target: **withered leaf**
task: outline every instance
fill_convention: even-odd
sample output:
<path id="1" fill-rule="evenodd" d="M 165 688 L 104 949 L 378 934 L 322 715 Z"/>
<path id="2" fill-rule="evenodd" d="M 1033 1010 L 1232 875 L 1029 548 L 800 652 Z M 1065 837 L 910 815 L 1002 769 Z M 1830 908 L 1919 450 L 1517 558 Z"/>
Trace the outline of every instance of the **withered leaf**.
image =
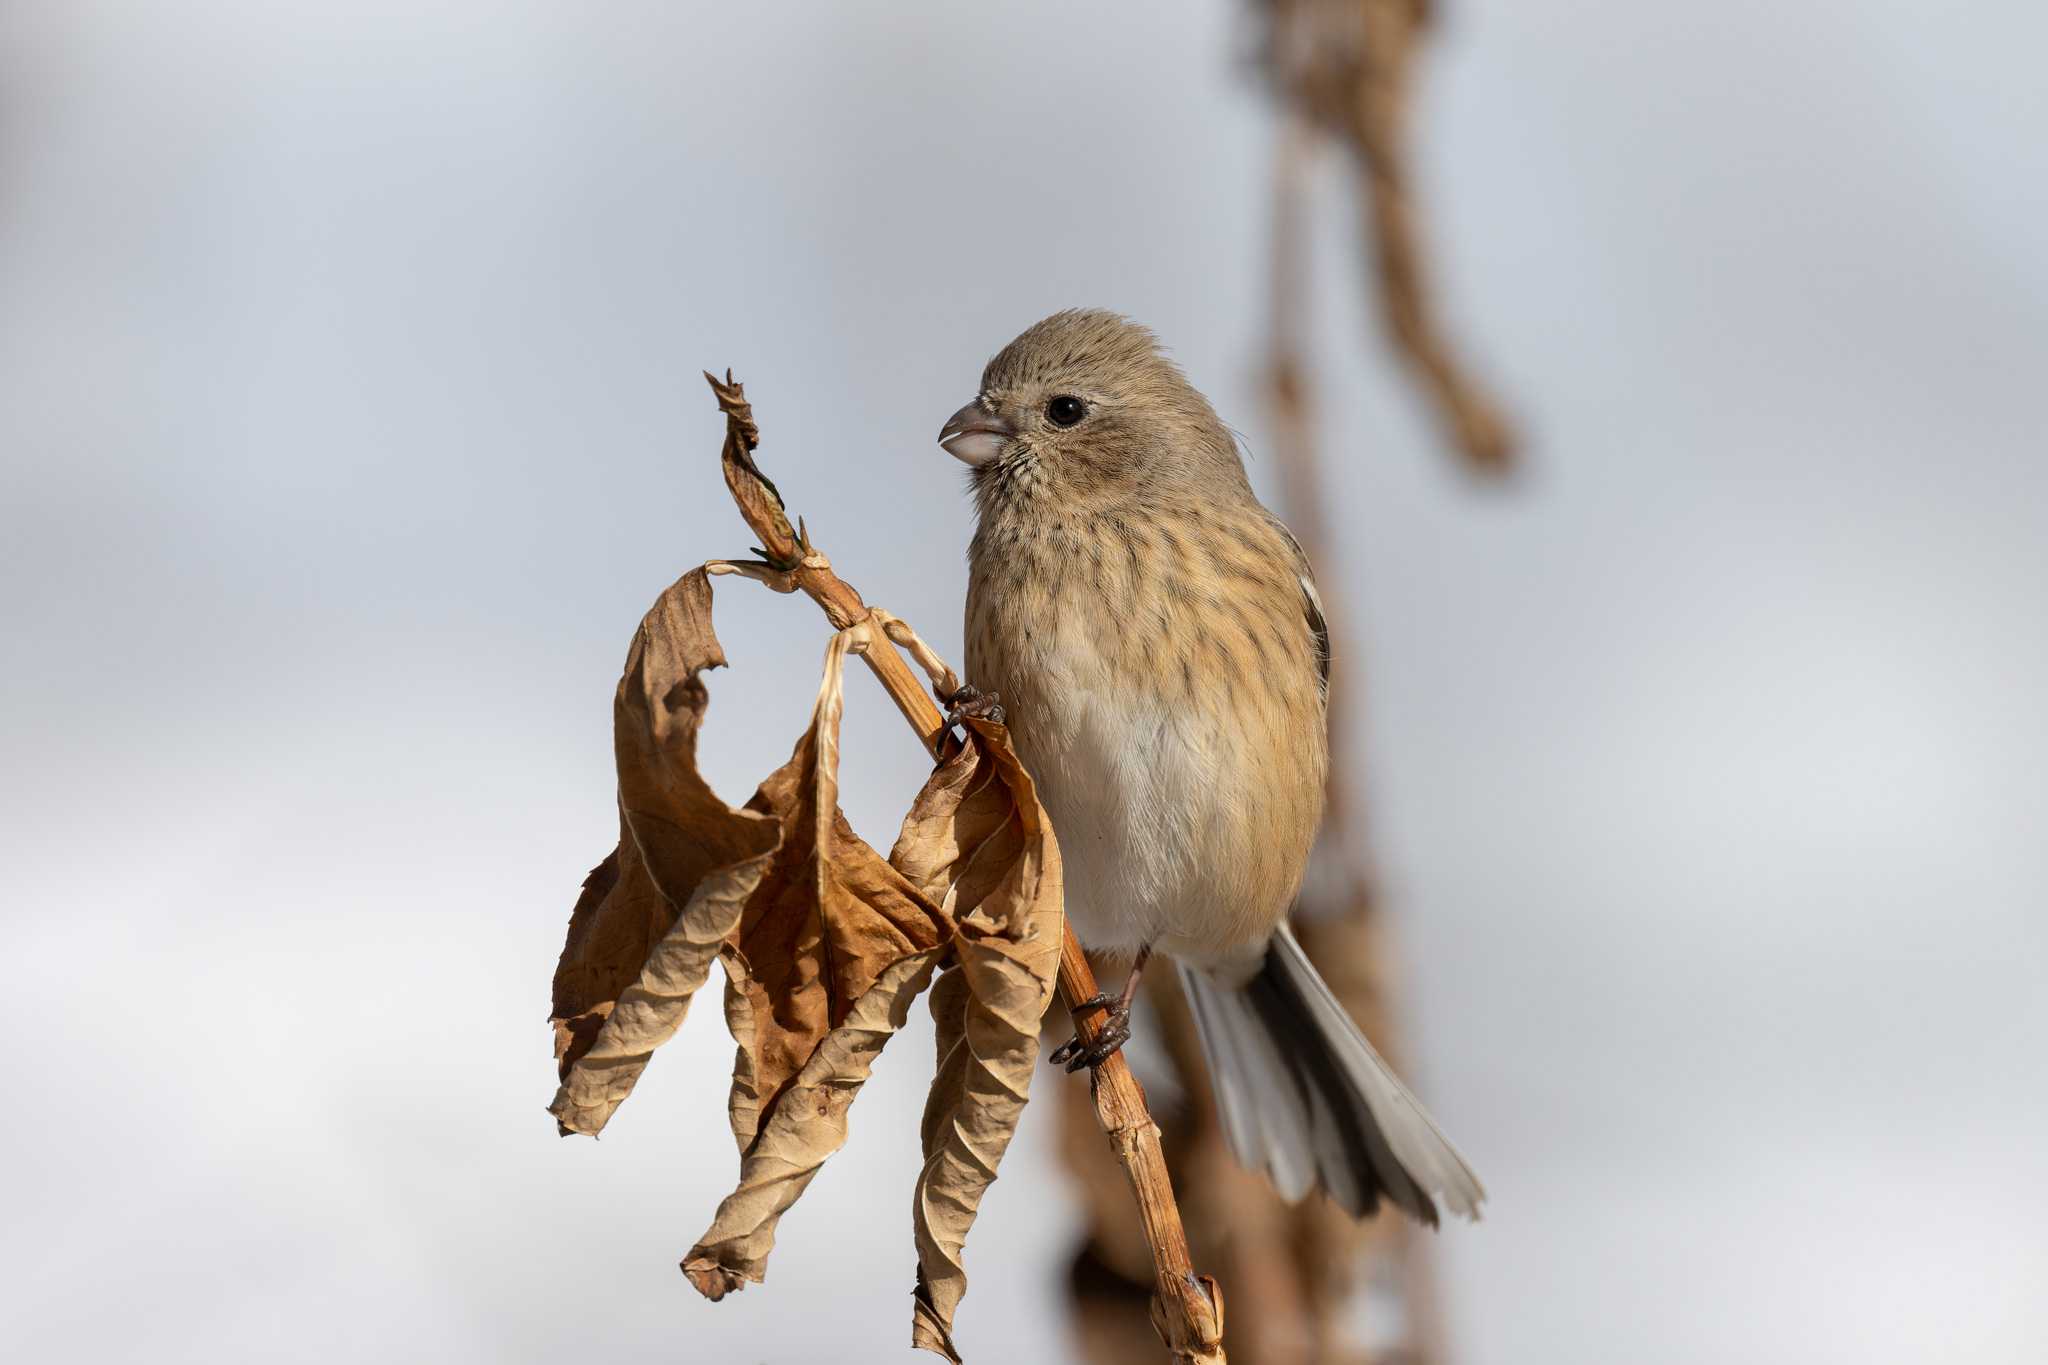
<path id="1" fill-rule="evenodd" d="M 696 739 L 708 698 L 700 674 L 726 662 L 710 627 L 710 582 L 701 569 L 672 585 L 640 624 L 614 704 L 621 842 L 585 883 L 556 975 L 553 1013 L 563 1081 L 552 1108 L 564 1132 L 597 1133 L 630 1091 L 654 1048 L 674 1034 L 716 956 L 727 966 L 726 1021 L 738 1045 L 729 1109 L 742 1164 L 737 1185 L 682 1266 L 694 1285 L 713 1300 L 763 1276 L 779 1220 L 847 1135 L 848 1112 L 880 1051 L 940 967 L 947 969 L 933 997 L 939 1060 L 921 1131 L 925 1163 L 916 1188 L 914 1219 L 919 1266 L 913 1342 L 956 1359 L 950 1325 L 966 1284 L 960 1250 L 1027 1100 L 1041 1019 L 1054 987 L 1061 939 L 1060 863 L 1052 831 L 1001 726 L 973 721 L 968 744 L 936 769 L 913 805 L 888 861 L 855 835 L 837 806 L 837 762 L 845 654 L 880 637 L 859 626 L 834 637 L 810 728 L 742 811 L 724 806 L 696 772 Z"/>
<path id="2" fill-rule="evenodd" d="M 709 698 L 700 674 L 726 662 L 711 625 L 711 587 L 703 569 L 687 574 L 664 592 L 639 624 L 614 701 L 614 737 L 621 832 L 617 848 L 592 873 L 574 910 L 554 981 L 553 1022 L 562 1083 L 550 1108 L 563 1132 L 597 1134 L 631 1090 L 655 1048 L 674 1034 L 720 947 L 734 931 L 781 838 L 776 819 L 760 812 L 733 810 L 720 801 L 696 771 L 696 739 Z"/>
<path id="3" fill-rule="evenodd" d="M 921 1128 L 925 1163 L 915 1191 L 914 1224 L 918 1272 L 912 1344 L 960 1360 L 951 1337 L 953 1316 L 967 1285 L 961 1249 L 1021 1116 L 1037 1061 L 1040 1024 L 1056 982 L 1062 930 L 1061 866 L 1056 842 L 1032 784 L 999 725 L 974 720 L 967 746 L 933 773 L 907 818 L 891 860 L 926 895 L 954 917 L 957 959 L 933 989 L 930 1007 L 937 1025 L 938 1065 Z"/>
<path id="4" fill-rule="evenodd" d="M 785 831 L 783 841 L 746 906 L 735 941 L 724 956 L 728 970 L 727 1021 L 739 1045 L 730 1109 L 742 1161 L 739 1182 L 682 1266 L 694 1285 L 714 1300 L 763 1276 L 778 1220 L 847 1137 L 846 1113 L 885 1042 L 898 1029 L 954 936 L 949 920 L 932 902 L 851 830 L 835 803 L 844 657 L 854 637 L 844 631 L 834 639 L 813 720 L 788 763 L 765 781 L 748 808 L 773 816 Z"/>

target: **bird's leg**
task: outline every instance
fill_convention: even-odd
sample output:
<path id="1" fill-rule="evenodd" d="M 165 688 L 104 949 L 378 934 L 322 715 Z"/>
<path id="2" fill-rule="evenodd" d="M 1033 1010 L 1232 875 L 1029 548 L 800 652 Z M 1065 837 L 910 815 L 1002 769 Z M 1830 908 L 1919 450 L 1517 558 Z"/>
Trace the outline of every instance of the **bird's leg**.
<path id="1" fill-rule="evenodd" d="M 1001 725 L 1006 718 L 998 693 L 984 693 L 971 685 L 964 684 L 943 700 L 948 708 L 935 745 L 943 754 L 947 736 L 966 719 L 983 719 Z"/>
<path id="2" fill-rule="evenodd" d="M 1085 1068 L 1092 1070 L 1118 1051 L 1131 1035 L 1130 1013 L 1143 971 L 1151 955 L 1151 947 L 1147 945 L 1139 950 L 1119 995 L 1113 999 L 1106 994 L 1099 994 L 1077 1005 L 1072 1012 L 1077 1016 L 1086 1011 L 1100 1009 L 1107 1011 L 1107 1017 L 1094 1042 L 1087 1042 L 1078 1034 L 1051 1055 L 1053 1065 L 1063 1065 L 1070 1074 Z"/>

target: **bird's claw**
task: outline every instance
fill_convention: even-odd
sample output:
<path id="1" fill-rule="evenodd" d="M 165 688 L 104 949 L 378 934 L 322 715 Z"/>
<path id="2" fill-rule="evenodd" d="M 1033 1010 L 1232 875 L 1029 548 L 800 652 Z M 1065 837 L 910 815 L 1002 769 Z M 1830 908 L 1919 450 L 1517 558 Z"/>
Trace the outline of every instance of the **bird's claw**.
<path id="1" fill-rule="evenodd" d="M 1104 995 L 1099 995 L 1076 1006 L 1073 1012 L 1077 1014 L 1092 1008 L 1106 1009 L 1108 1014 L 1095 1038 L 1089 1041 L 1079 1034 L 1053 1052 L 1050 1059 L 1053 1065 L 1062 1066 L 1071 1074 L 1084 1069 L 1093 1070 L 1119 1051 L 1131 1036 L 1132 1028 L 1129 1007 Z"/>
<path id="2" fill-rule="evenodd" d="M 963 685 L 947 699 L 949 708 L 946 718 L 949 725 L 958 725 L 968 719 L 979 719 L 998 724 L 1003 723 L 1004 713 L 999 694 L 982 692 L 971 685 Z"/>
<path id="3" fill-rule="evenodd" d="M 935 749 L 943 753 L 947 737 L 967 720 L 974 719 L 1000 724 L 1004 722 L 1005 714 L 1000 702 L 999 694 L 982 692 L 971 685 L 963 685 L 945 699 L 948 709 L 943 718 L 943 725 L 935 742 Z"/>

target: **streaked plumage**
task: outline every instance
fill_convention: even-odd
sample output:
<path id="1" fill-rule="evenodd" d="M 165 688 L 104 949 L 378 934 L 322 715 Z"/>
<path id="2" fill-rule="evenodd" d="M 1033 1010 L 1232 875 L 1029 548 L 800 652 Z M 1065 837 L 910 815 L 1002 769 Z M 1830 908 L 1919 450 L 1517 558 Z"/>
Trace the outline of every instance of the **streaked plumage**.
<path id="1" fill-rule="evenodd" d="M 1295 1198 L 1317 1183 L 1358 1213 L 1384 1192 L 1416 1216 L 1435 1222 L 1433 1191 L 1461 1212 L 1474 1213 L 1481 1191 L 1467 1168 L 1337 1005 L 1284 928 L 1323 811 L 1330 648 L 1319 599 L 1300 545 L 1254 497 L 1230 432 L 1144 329 L 1108 312 L 1068 311 L 1031 327 L 989 362 L 977 398 L 948 424 L 941 441 L 970 465 L 979 524 L 971 549 L 966 625 L 969 680 L 1000 697 L 1019 753 L 1038 781 L 1065 859 L 1069 918 L 1090 950 L 1129 956 L 1151 949 L 1176 958 L 1195 1006 L 1232 1150 Z"/>

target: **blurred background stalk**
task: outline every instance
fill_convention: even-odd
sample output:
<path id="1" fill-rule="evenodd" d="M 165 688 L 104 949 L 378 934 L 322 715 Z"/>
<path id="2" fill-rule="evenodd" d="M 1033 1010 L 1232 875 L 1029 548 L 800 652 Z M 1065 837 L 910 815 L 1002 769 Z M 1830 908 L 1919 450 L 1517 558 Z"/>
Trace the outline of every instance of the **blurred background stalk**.
<path id="1" fill-rule="evenodd" d="M 1329 726 L 1333 758 L 1325 821 L 1293 917 L 1299 937 L 1337 996 L 1395 1067 L 1407 1071 L 1390 979 L 1397 972 L 1385 914 L 1373 892 L 1366 825 L 1350 763 L 1363 695 L 1329 515 L 1330 491 L 1321 469 L 1310 349 L 1311 183 L 1323 149 L 1341 147 L 1356 182 L 1364 243 L 1387 339 L 1436 413 L 1454 456 L 1473 474 L 1495 478 L 1511 469 L 1516 441 L 1507 423 L 1449 346 L 1435 320 L 1408 168 L 1407 127 L 1412 61 L 1429 13 L 1420 0 L 1263 0 L 1257 6 L 1260 68 L 1282 110 L 1273 173 L 1268 334 L 1260 381 L 1267 426 L 1264 447 L 1279 475 L 1279 509 L 1319 570 L 1336 656 Z M 1360 1223 L 1320 1196 L 1289 1207 L 1265 1180 L 1234 1165 L 1217 1121 L 1193 1021 L 1173 973 L 1154 973 L 1145 986 L 1166 1068 L 1184 1102 L 1156 1105 L 1198 1263 L 1211 1267 L 1226 1289 L 1226 1343 L 1232 1360 L 1245 1365 L 1438 1365 L 1448 1360 L 1443 1318 L 1424 1235 L 1390 1208 Z M 1106 1365 L 1147 1358 L 1158 1350 L 1146 1315 L 1149 1257 L 1126 1208 L 1125 1194 L 1078 1087 L 1064 1087 L 1062 1155 L 1083 1197 L 1088 1222 L 1069 1271 L 1075 1333 L 1091 1361 Z"/>

